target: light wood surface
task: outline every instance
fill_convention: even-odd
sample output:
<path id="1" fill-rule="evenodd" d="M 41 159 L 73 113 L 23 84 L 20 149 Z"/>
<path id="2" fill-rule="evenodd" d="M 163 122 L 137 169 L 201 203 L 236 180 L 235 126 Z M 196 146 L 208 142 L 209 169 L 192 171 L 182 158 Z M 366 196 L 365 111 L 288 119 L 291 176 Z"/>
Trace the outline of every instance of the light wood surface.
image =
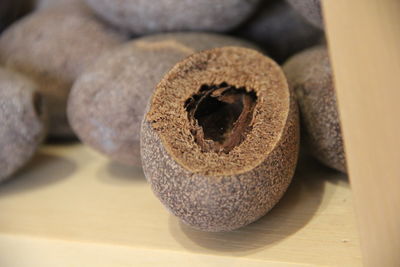
<path id="1" fill-rule="evenodd" d="M 326 26 L 336 80 L 336 85 L 351 182 L 357 211 L 363 251 L 363 258 L 366 266 L 400 266 L 400 127 L 400 0 L 326 0 L 324 3 Z"/>
<path id="2" fill-rule="evenodd" d="M 361 259 L 349 185 L 345 176 L 321 166 L 311 159 L 304 159 L 289 190 L 278 206 L 258 222 L 231 233 L 205 233 L 193 230 L 182 224 L 165 210 L 158 200 L 154 197 L 139 168 L 121 166 L 109 161 L 83 145 L 57 146 L 45 146 L 32 163 L 14 179 L 0 186 L 0 267 L 35 266 L 188 266 L 238 266 L 298 266 L 303 265 L 344 266 L 361 266 Z"/>

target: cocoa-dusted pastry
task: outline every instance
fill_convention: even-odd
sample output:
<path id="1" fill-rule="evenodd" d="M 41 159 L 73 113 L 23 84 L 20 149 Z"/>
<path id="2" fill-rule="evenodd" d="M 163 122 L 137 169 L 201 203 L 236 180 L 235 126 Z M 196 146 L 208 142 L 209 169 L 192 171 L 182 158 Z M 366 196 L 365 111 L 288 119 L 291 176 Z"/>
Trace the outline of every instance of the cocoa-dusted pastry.
<path id="1" fill-rule="evenodd" d="M 86 5 L 84 1 L 85 0 L 36 0 L 35 3 L 35 8 L 38 10 L 56 7 L 60 5 L 64 5 L 64 6 L 68 5 L 71 6 L 75 6 L 79 8 L 81 8 Z"/>
<path id="2" fill-rule="evenodd" d="M 284 66 L 284 70 L 288 80 L 289 84 L 296 93 L 306 134 L 305 139 L 310 147 L 310 152 L 323 163 L 330 167 L 338 170 L 342 172 L 346 172 L 346 163 L 344 147 L 342 137 L 334 84 L 328 51 L 325 46 L 318 46 L 299 53 L 287 61 Z"/>
<path id="3" fill-rule="evenodd" d="M 286 190 L 292 178 L 297 161 L 299 145 L 299 131 L 297 107 L 282 70 L 274 61 L 251 49 L 235 47 L 223 47 L 197 53 L 180 62 L 162 79 L 150 101 L 147 112 L 142 123 L 141 148 L 143 167 L 146 177 L 150 183 L 155 194 L 170 211 L 184 222 L 196 228 L 207 231 L 230 231 L 246 225 L 256 220 L 268 212 L 279 200 Z"/>
<path id="4" fill-rule="evenodd" d="M 42 96 L 38 93 L 37 86 L 32 82 L 19 74 L 0 68 L 0 162 L 0 182 L 9 178 L 31 159 L 44 137 L 46 128 L 46 111 L 43 102 Z"/>
<path id="5" fill-rule="evenodd" d="M 313 25 L 322 29 L 324 28 L 324 24 L 321 7 L 321 0 L 287 0 L 293 7 L 295 9 L 309 21 Z"/>
<path id="6" fill-rule="evenodd" d="M 74 136 L 68 124 L 66 116 L 66 107 L 67 97 L 73 82 L 84 70 L 89 65 L 102 54 L 122 43 L 126 38 L 108 26 L 98 21 L 88 9 L 78 10 L 76 6 L 60 5 L 60 7 L 48 9 L 33 13 L 12 25 L 0 37 L 0 62 L 7 67 L 25 75 L 37 83 L 42 94 L 46 97 L 48 104 L 50 124 L 49 134 L 53 137 L 64 138 L 69 138 Z"/>
<path id="7" fill-rule="evenodd" d="M 268 55 L 277 61 L 282 62 L 295 53 L 317 44 L 323 36 L 323 31 L 311 25 L 287 3 L 284 1 L 276 0 L 274 1 L 265 1 L 261 7 L 254 16 L 240 27 L 235 33 L 239 36 L 252 41 L 266 50 Z"/>
<path id="8" fill-rule="evenodd" d="M 140 165 L 140 150 L 139 145 L 140 127 L 146 104 L 154 89 L 165 73 L 178 62 L 194 52 L 206 49 L 230 45 L 253 47 L 251 43 L 234 38 L 216 34 L 204 33 L 171 33 L 149 36 L 137 39 L 109 53 L 100 59 L 79 78 L 72 89 L 68 105 L 68 117 L 74 130 L 82 141 L 118 162 L 133 165 Z"/>
<path id="9" fill-rule="evenodd" d="M 134 34 L 147 34 L 160 32 L 183 31 L 204 31 L 223 32 L 231 29 L 237 26 L 252 14 L 260 0 L 191 0 L 159 0 L 155 1 L 143 0 L 126 0 L 122 1 L 108 0 L 85 0 L 93 9 L 100 16 L 109 22 L 117 26 Z"/>

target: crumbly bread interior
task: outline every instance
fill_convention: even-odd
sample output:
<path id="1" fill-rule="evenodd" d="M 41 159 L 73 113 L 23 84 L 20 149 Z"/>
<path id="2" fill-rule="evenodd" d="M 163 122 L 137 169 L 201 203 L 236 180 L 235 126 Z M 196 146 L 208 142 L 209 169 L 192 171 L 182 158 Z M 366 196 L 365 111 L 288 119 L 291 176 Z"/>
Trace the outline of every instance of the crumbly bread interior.
<path id="1" fill-rule="evenodd" d="M 258 52 L 247 48 L 231 47 L 224 47 L 209 50 L 194 54 L 177 64 L 163 79 L 158 85 L 150 103 L 150 107 L 145 119 L 159 136 L 166 150 L 178 163 L 191 172 L 217 176 L 239 174 L 250 170 L 262 163 L 280 140 L 289 113 L 289 91 L 286 79 L 280 67 L 272 60 Z"/>

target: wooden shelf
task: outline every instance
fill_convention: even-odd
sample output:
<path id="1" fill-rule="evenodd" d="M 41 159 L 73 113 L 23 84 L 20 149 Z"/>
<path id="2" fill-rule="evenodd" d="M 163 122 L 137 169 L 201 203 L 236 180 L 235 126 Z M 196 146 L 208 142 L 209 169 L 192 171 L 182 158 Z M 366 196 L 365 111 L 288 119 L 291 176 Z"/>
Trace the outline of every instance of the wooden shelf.
<path id="1" fill-rule="evenodd" d="M 349 185 L 346 176 L 329 170 L 309 158 L 304 158 L 292 184 L 282 201 L 267 215 L 257 222 L 231 233 L 206 233 L 193 230 L 182 224 L 174 217 L 168 213 L 152 193 L 140 168 L 121 166 L 111 162 L 83 145 L 76 144 L 67 146 L 51 145 L 45 146 L 31 164 L 14 179 L 0 185 L 0 266 L 188 266 L 283 266 L 304 265 L 361 266 L 361 256 Z"/>

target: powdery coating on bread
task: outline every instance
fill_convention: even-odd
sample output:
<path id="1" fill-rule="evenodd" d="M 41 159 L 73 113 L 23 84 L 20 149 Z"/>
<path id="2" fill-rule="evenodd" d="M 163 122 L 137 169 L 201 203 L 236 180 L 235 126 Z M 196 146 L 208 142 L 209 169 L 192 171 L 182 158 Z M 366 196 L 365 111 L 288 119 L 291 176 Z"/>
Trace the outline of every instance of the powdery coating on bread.
<path id="1" fill-rule="evenodd" d="M 292 178 L 297 160 L 299 141 L 298 111 L 293 96 L 289 94 L 283 73 L 278 79 L 283 83 L 283 88 L 274 87 L 278 96 L 281 90 L 286 91 L 286 99 L 279 99 L 283 102 L 287 101 L 286 110 L 282 110 L 274 120 L 280 120 L 279 115 L 286 114 L 281 127 L 270 129 L 266 132 L 261 133 L 250 131 L 245 139 L 256 137 L 259 133 L 267 139 L 271 135 L 279 134 L 273 141 L 273 148 L 258 156 L 262 159 L 259 164 L 250 168 L 246 166 L 232 174 L 228 168 L 223 168 L 222 172 L 211 174 L 206 170 L 193 170 L 192 166 L 182 165 L 182 159 L 191 156 L 184 152 L 179 156 L 172 154 L 171 146 L 175 146 L 179 139 L 167 144 L 162 128 L 154 127 L 154 117 L 148 115 L 156 111 L 154 106 L 156 93 L 148 106 L 149 113 L 145 117 L 142 124 L 141 149 L 143 167 L 146 177 L 150 183 L 155 194 L 168 209 L 185 223 L 201 230 L 210 231 L 230 231 L 241 227 L 253 222 L 267 213 L 279 200 L 286 190 Z M 192 56 L 176 65 L 164 78 L 157 88 L 157 92 L 171 79 L 181 71 L 181 67 L 193 65 L 193 70 L 201 66 L 198 54 Z M 246 56 L 245 53 L 253 54 L 249 57 L 250 61 L 254 55 L 251 50 L 230 47 L 221 49 L 233 58 Z M 262 92 L 265 88 L 254 88 L 258 96 L 257 105 L 267 105 L 263 102 Z M 204 52 L 200 58 L 216 55 L 219 48 Z M 188 144 L 198 156 L 202 156 L 194 140 Z M 247 158 L 242 158 L 247 154 L 245 150 L 243 153 L 237 153 L 237 161 L 244 161 L 250 165 Z M 253 126 L 258 123 L 271 123 L 271 122 L 256 120 L 258 107 L 254 112 Z M 186 124 L 174 132 L 186 131 Z M 219 66 L 213 65 L 207 71 L 212 72 Z M 258 53 L 257 60 L 264 61 L 263 56 Z M 246 141 L 235 148 L 237 152 Z M 236 74 L 241 75 L 241 67 Z M 250 80 L 256 77 L 246 77 Z M 232 162 L 226 162 L 228 166 Z M 274 68 L 273 74 L 277 73 Z M 267 59 L 268 65 L 271 61 Z M 246 69 L 246 64 L 242 67 Z M 180 97 L 175 101 L 180 101 Z"/>
<path id="2" fill-rule="evenodd" d="M 37 97 L 36 85 L 20 75 L 0 68 L 0 165 L 0 183 L 8 178 L 23 166 L 34 154 L 42 140 L 46 129 L 44 121 L 46 117 L 43 108 L 42 104 Z"/>
<path id="3" fill-rule="evenodd" d="M 322 15 L 321 4 L 321 0 L 287 0 L 293 7 L 295 9 L 309 21 L 313 25 L 322 29 L 324 28 L 324 24 Z"/>
<path id="4" fill-rule="evenodd" d="M 241 23 L 252 14 L 260 0 L 191 0 L 159 0 L 155 1 L 143 0 L 85 0 L 101 17 L 113 24 L 123 29 L 128 30 L 135 34 L 146 34 L 159 32 L 178 31 L 192 30 L 199 31 L 211 31 L 222 32 L 233 28 Z"/>
<path id="5" fill-rule="evenodd" d="M 66 107 L 67 97 L 73 82 L 99 55 L 113 48 L 126 39 L 107 26 L 97 21 L 91 13 L 85 9 L 79 10 L 75 7 L 61 6 L 57 8 L 47 9 L 30 15 L 11 26 L 0 38 L 0 62 L 9 68 L 24 74 L 29 77 L 37 83 L 42 94 L 47 98 L 50 120 L 50 135 L 54 137 L 72 137 L 73 133 L 68 124 L 66 116 Z"/>
<path id="6" fill-rule="evenodd" d="M 305 51 L 291 58 L 284 66 L 284 70 L 290 85 L 296 93 L 305 129 L 307 133 L 306 138 L 311 148 L 311 152 L 315 157 L 328 166 L 346 173 L 346 162 L 339 117 L 337 106 L 336 97 L 328 51 L 325 46 L 319 46 Z"/>
<path id="7" fill-rule="evenodd" d="M 215 47 L 230 45 L 253 47 L 250 43 L 234 38 L 221 35 L 204 33 L 171 33 L 150 36 L 137 39 L 102 57 L 77 80 L 71 92 L 68 105 L 68 117 L 74 130 L 82 141 L 116 161 L 132 165 L 140 165 L 140 126 L 147 102 L 157 84 L 166 72 L 178 62 L 194 52 Z"/>
<path id="8" fill-rule="evenodd" d="M 287 3 L 284 1 L 266 1 L 253 17 L 240 27 L 237 32 L 238 35 L 254 42 L 266 49 L 270 56 L 279 62 L 282 62 L 295 53 L 311 46 L 316 45 L 323 36 L 323 32 L 317 28 L 311 25 Z"/>
<path id="9" fill-rule="evenodd" d="M 75 6 L 79 8 L 87 8 L 86 3 L 85 5 L 84 0 L 35 0 L 35 8 L 39 10 L 44 9 L 57 7 L 61 5 L 65 6 Z"/>

